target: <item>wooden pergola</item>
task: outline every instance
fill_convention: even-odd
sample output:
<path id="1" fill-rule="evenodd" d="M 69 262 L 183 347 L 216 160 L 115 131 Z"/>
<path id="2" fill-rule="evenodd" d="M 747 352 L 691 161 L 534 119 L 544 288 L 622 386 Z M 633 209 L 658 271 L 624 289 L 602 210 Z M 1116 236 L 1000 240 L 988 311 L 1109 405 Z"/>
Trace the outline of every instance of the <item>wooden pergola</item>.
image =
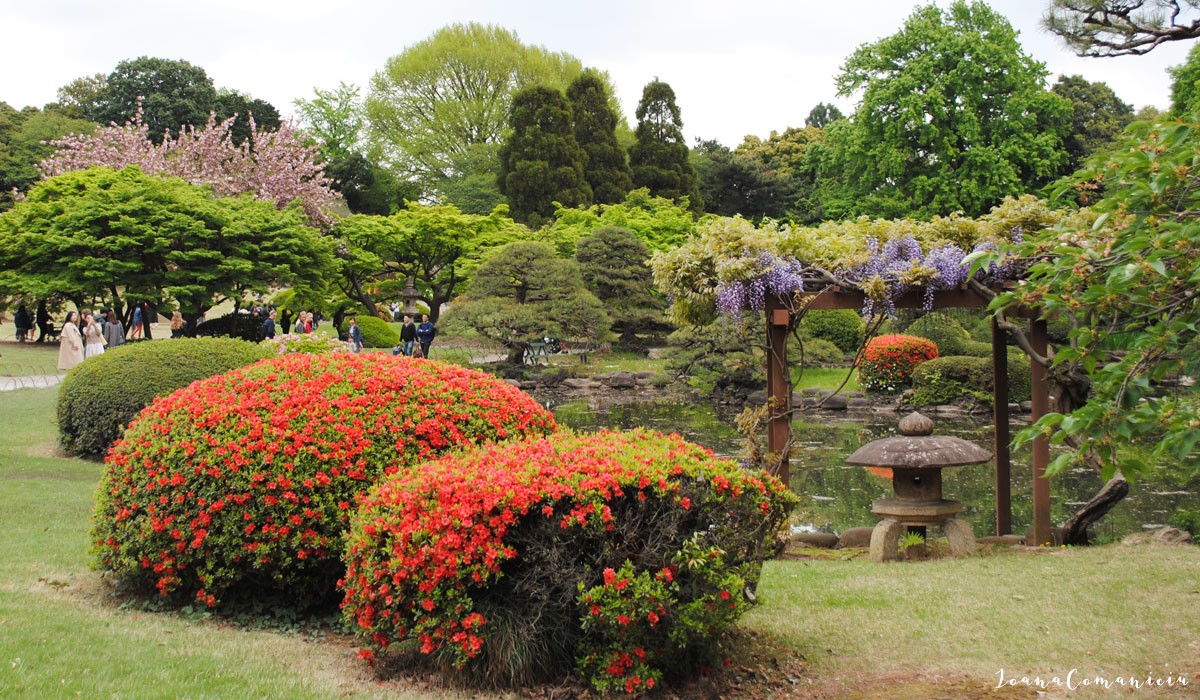
<path id="1" fill-rule="evenodd" d="M 792 310 L 845 309 L 861 310 L 866 298 L 860 291 L 835 288 L 813 293 L 799 293 L 792 298 L 768 296 L 766 300 L 767 342 L 767 380 L 769 397 L 768 450 L 778 457 L 778 475 L 786 484 L 789 479 L 789 452 L 791 441 L 791 397 L 786 343 L 795 319 Z M 992 357 L 994 389 L 994 436 L 996 509 L 995 532 L 998 536 L 1012 533 L 1010 427 L 1008 379 L 1007 333 L 993 316 L 992 323 Z M 1045 474 L 1049 459 L 1049 441 L 1041 435 L 1032 443 L 1033 498 L 1033 528 L 1027 544 L 1037 546 L 1052 543 L 1049 481 Z M 991 301 L 972 289 L 965 288 L 934 292 L 933 308 L 984 308 Z M 1036 421 L 1049 411 L 1049 387 L 1046 368 L 1031 359 L 1031 390 L 1032 418 Z M 1047 332 L 1045 320 L 1032 311 L 1024 310 L 1016 314 L 1028 321 L 1030 346 L 1038 355 L 1047 356 Z M 923 308 L 923 291 L 913 291 L 893 300 L 896 308 Z"/>

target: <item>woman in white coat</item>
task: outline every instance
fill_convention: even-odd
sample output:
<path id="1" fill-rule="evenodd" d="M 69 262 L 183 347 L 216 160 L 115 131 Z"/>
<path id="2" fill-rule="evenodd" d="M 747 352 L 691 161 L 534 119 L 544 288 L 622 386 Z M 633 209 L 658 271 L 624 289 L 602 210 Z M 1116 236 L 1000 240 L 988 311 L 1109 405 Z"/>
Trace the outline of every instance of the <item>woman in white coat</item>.
<path id="1" fill-rule="evenodd" d="M 66 372 L 84 360 L 84 346 L 82 336 L 76 324 L 78 316 L 75 312 L 69 312 L 60 335 L 60 349 L 58 363 L 58 369 Z"/>

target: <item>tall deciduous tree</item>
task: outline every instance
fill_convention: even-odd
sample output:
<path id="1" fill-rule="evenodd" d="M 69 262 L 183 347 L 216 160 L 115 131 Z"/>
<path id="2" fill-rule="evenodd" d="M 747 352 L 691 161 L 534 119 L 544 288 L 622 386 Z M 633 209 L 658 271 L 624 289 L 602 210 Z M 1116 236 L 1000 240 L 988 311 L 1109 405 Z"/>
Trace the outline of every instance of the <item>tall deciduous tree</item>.
<path id="1" fill-rule="evenodd" d="M 617 139 L 617 127 L 621 119 L 611 105 L 611 97 L 601 77 L 594 71 L 588 70 L 573 81 L 567 90 L 567 96 L 571 103 L 575 138 L 586 154 L 585 176 L 593 192 L 593 202 L 604 204 L 620 203 L 632 188 L 631 173 L 625 152 Z"/>
<path id="2" fill-rule="evenodd" d="M 1051 0 L 1050 6 L 1043 18 L 1043 24 L 1050 31 L 1060 36 L 1079 56 L 1112 56 L 1144 54 L 1166 42 L 1200 38 L 1200 4 L 1194 0 Z"/>
<path id="3" fill-rule="evenodd" d="M 294 209 L 279 211 L 269 202 L 256 201 L 248 196 L 214 199 L 209 188 L 188 184 L 182 180 L 148 175 L 133 165 L 120 171 L 98 168 L 68 173 L 39 182 L 26 198 L 0 219 L 0 286 L 41 298 L 60 294 L 81 306 L 97 299 L 120 308 L 125 298 L 173 301 L 191 321 L 209 309 L 223 296 L 239 297 L 249 291 L 267 291 L 270 286 L 322 287 L 333 264 L 330 244 Z"/>
<path id="4" fill-rule="evenodd" d="M 830 176 L 843 176 L 854 191 L 846 199 L 859 203 L 854 213 L 927 216 L 962 211 L 970 215 L 982 215 L 1006 196 L 1021 194 L 1046 183 L 1062 173 L 1068 161 L 1063 142 L 1069 128 L 1070 104 L 1045 89 L 1046 68 L 1023 53 L 1012 25 L 982 2 L 957 0 L 944 11 L 932 4 L 915 10 L 898 33 L 856 50 L 846 61 L 837 80 L 840 95 L 862 94 L 859 106 L 851 120 L 852 129 L 831 130 L 829 142 L 845 151 Z"/>
<path id="5" fill-rule="evenodd" d="M 342 270 L 337 284 L 346 297 L 362 305 L 373 315 L 383 301 L 397 298 L 410 277 L 430 312 L 432 320 L 437 321 L 442 307 L 460 293 L 487 252 L 496 247 L 526 237 L 529 231 L 508 217 L 506 207 L 500 207 L 488 216 L 465 214 L 452 205 L 424 205 L 411 202 L 407 207 L 387 217 L 358 215 L 341 220 L 333 232 L 345 243 L 340 252 Z"/>
<path id="6" fill-rule="evenodd" d="M 182 127 L 203 125 L 209 117 L 218 107 L 218 94 L 213 82 L 204 69 L 185 61 L 142 56 L 136 59 L 121 61 L 107 77 L 106 84 L 96 95 L 96 103 L 84 109 L 88 118 L 103 124 L 122 124 L 134 118 L 140 106 L 143 113 L 141 118 L 148 128 L 148 136 L 154 144 L 162 143 L 165 132 L 177 137 Z"/>
<path id="7" fill-rule="evenodd" d="M 471 23 L 450 25 L 388 60 L 386 66 L 372 77 L 366 107 L 372 133 L 401 178 L 418 180 L 429 193 L 440 193 L 442 180 L 464 175 L 461 159 L 477 144 L 500 144 L 505 130 L 512 96 L 520 89 L 536 83 L 563 90 L 583 69 L 579 60 L 570 55 L 523 44 L 515 33 L 497 26 Z M 492 160 L 487 171 L 495 172 L 497 163 Z"/>
<path id="8" fill-rule="evenodd" d="M 257 131 L 274 131 L 281 126 L 281 118 L 277 109 L 268 102 L 231 89 L 220 89 L 218 93 L 214 111 L 218 120 L 224 120 L 235 116 L 230 128 L 230 134 L 233 144 L 239 146 L 249 140 L 251 135 L 251 121 Z"/>
<path id="9" fill-rule="evenodd" d="M 780 218 L 785 215 L 795 194 L 795 187 L 792 181 L 765 167 L 760 161 L 732 151 L 718 142 L 701 140 L 691 151 L 690 160 L 697 175 L 706 212 L 726 216 L 740 215 L 757 221 L 765 217 Z"/>
<path id="10" fill-rule="evenodd" d="M 569 207 L 590 206 L 593 194 L 584 175 L 585 154 L 574 137 L 570 104 L 561 91 L 543 86 L 532 86 L 519 92 L 514 96 L 511 108 L 511 134 L 500 149 L 499 181 L 501 192 L 508 197 L 514 219 L 536 228 L 553 215 L 556 202 Z"/>
<path id="11" fill-rule="evenodd" d="M 546 336 L 567 339 L 597 339 L 606 337 L 611 323 L 600 301 L 585 288 L 576 261 L 557 257 L 553 248 L 543 243 L 519 240 L 493 251 L 479 268 L 462 303 L 452 310 L 453 317 L 469 325 L 482 335 L 503 344 L 508 350 L 510 363 L 520 363 L 530 343 L 539 341 Z"/>
<path id="12" fill-rule="evenodd" d="M 1193 114 L 1200 110 L 1200 43 L 1189 51 L 1187 59 L 1183 64 L 1167 69 L 1172 78 L 1171 93 L 1171 112 L 1178 116 Z"/>
<path id="13" fill-rule="evenodd" d="M 630 151 L 630 162 L 634 187 L 647 187 L 652 195 L 678 200 L 687 197 L 691 211 L 702 213 L 704 204 L 699 191 L 696 175 L 688 159 L 688 149 L 682 133 L 682 120 L 673 89 L 666 83 L 656 79 L 646 85 L 636 111 L 638 123 L 635 133 L 636 143 Z"/>
<path id="14" fill-rule="evenodd" d="M 72 118 L 57 110 L 40 110 L 30 107 L 19 111 L 0 101 L 0 211 L 12 206 L 13 190 L 25 191 L 39 179 L 38 162 L 50 156 L 55 150 L 49 142 L 62 138 L 72 133 L 89 133 L 97 127 L 93 122 Z"/>
<path id="15" fill-rule="evenodd" d="M 1134 118 L 1134 112 L 1132 106 L 1120 100 L 1107 84 L 1089 82 L 1080 75 L 1059 77 L 1052 89 L 1054 93 L 1069 101 L 1072 109 L 1071 130 L 1064 144 L 1070 157 L 1069 167 L 1072 171 L 1080 167 L 1085 159 L 1094 152 L 1111 144 Z"/>

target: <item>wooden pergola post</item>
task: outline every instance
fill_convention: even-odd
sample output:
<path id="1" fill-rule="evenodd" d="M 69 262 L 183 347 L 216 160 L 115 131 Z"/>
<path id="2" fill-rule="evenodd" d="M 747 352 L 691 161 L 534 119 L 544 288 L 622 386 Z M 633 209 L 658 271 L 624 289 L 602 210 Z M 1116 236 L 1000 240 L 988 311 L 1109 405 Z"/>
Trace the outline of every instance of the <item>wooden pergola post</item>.
<path id="1" fill-rule="evenodd" d="M 1050 486 L 1045 471 L 1049 463 L 1049 441 L 1045 435 L 1033 439 L 1032 448 L 1033 490 L 1033 521 L 1031 537 L 1027 539 L 1027 545 L 1040 546 L 1052 543 L 1050 516 Z M 1031 387 L 1032 421 L 1036 422 L 1049 412 L 1049 390 L 1048 371 L 1039 363 L 1031 359 Z M 1030 323 L 1030 344 L 1034 352 L 1045 357 L 1048 353 L 1048 337 L 1046 320 L 1034 317 Z"/>
<path id="2" fill-rule="evenodd" d="M 767 451 L 776 456 L 777 462 L 776 476 L 786 485 L 790 485 L 789 450 L 791 429 L 790 422 L 790 393 L 786 344 L 791 313 L 773 294 L 766 299 L 767 343 L 767 376 L 769 417 L 767 427 Z"/>
<path id="3" fill-rule="evenodd" d="M 993 315 L 992 323 L 993 384 L 994 390 L 994 451 L 995 467 L 994 478 L 996 510 L 995 515 L 995 531 L 997 535 L 1008 535 L 1012 532 L 1010 430 L 1007 341 L 1007 333 L 1000 327 L 998 318 Z"/>

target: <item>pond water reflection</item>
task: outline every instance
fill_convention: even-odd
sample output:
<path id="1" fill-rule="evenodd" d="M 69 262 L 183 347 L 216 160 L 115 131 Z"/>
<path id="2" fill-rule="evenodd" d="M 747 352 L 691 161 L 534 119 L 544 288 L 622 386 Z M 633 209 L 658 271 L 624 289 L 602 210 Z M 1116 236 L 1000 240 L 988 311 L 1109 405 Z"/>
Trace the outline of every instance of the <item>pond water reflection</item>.
<path id="1" fill-rule="evenodd" d="M 811 412 L 794 422 L 795 444 L 792 456 L 791 485 L 798 493 L 809 496 L 806 514 L 816 528 L 839 532 L 849 527 L 874 525 L 878 520 L 870 511 L 871 500 L 891 494 L 891 482 L 863 468 L 845 465 L 845 458 L 866 442 L 897 434 L 898 414 Z M 542 398 L 561 424 L 584 430 L 643 427 L 677 433 L 724 456 L 737 457 L 741 445 L 734 423 L 738 410 L 668 396 L 644 400 L 606 396 L 591 396 L 585 399 Z M 1117 537 L 1143 529 L 1145 524 L 1166 524 L 1171 513 L 1178 508 L 1200 509 L 1200 478 L 1184 479 L 1163 471 L 1154 480 L 1137 482 L 1129 495 L 1106 518 L 1097 530 L 1102 537 Z M 970 522 L 978 536 L 993 534 L 995 517 L 994 463 L 943 469 L 944 497 L 962 501 L 964 509 L 961 517 Z M 1051 481 L 1052 521 L 1059 524 L 1073 513 L 1077 504 L 1091 498 L 1102 485 L 1098 475 L 1086 470 L 1057 476 Z M 1012 458 L 1012 519 L 1014 532 L 1022 534 L 1032 521 L 1032 487 L 1028 451 L 1017 451 Z M 935 434 L 955 435 L 991 449 L 993 431 L 990 422 L 970 419 L 935 419 Z"/>

